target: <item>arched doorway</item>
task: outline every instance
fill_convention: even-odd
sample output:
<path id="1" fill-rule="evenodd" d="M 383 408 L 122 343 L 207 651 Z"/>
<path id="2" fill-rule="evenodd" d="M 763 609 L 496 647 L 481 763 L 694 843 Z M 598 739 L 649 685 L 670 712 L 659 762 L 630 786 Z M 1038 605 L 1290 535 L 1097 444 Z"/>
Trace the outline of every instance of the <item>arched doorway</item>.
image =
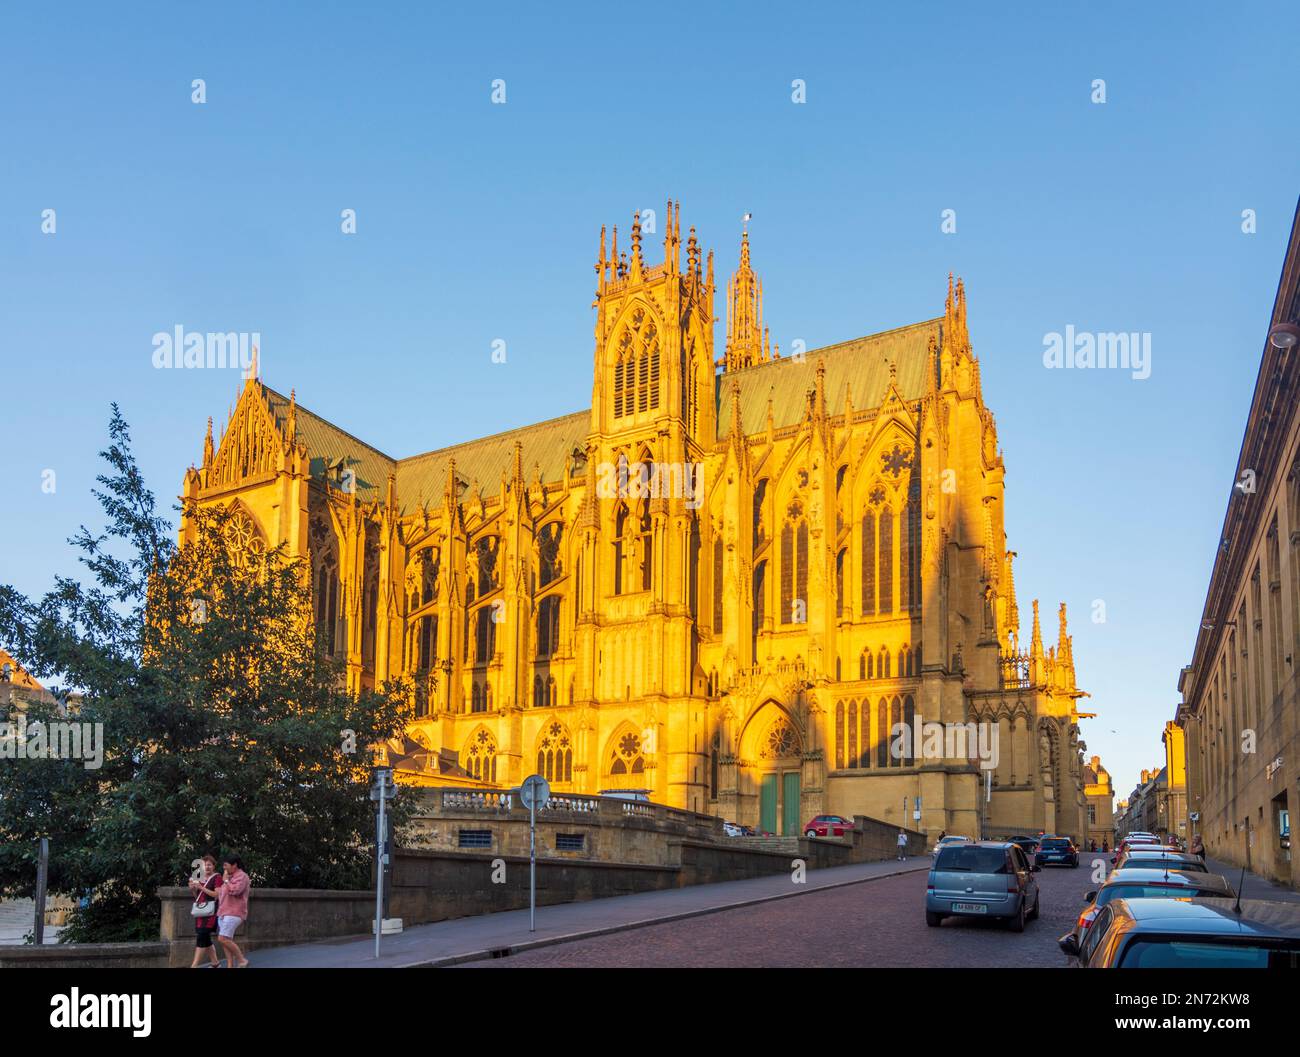
<path id="1" fill-rule="evenodd" d="M 747 761 L 757 788 L 757 824 L 760 830 L 781 835 L 799 835 L 802 830 L 802 739 L 796 726 L 784 710 L 774 703 L 770 703 L 750 721 L 742 741 L 742 757 Z"/>

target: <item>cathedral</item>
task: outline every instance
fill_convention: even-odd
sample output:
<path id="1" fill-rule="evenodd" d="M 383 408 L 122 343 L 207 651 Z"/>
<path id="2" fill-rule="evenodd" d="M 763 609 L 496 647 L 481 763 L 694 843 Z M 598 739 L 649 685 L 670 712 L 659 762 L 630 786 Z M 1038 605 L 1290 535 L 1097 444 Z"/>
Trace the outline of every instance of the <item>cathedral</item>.
<path id="1" fill-rule="evenodd" d="M 643 790 L 653 802 L 714 814 L 776 834 L 795 834 L 816 814 L 865 815 L 934 834 L 1088 833 L 1078 688 L 1063 604 L 1056 644 L 1045 650 L 1035 601 L 1028 648 L 1021 645 L 1012 561 L 1004 529 L 1004 464 L 968 331 L 966 290 L 950 278 L 942 316 L 783 357 L 763 321 L 763 292 L 743 233 L 738 266 L 725 289 L 725 345 L 715 348 L 715 262 L 669 202 L 660 263 L 650 264 L 637 218 L 624 248 L 602 228 L 596 268 L 591 408 L 420 455 L 394 459 L 249 375 L 218 443 L 209 424 L 201 464 L 185 474 L 184 497 L 233 510 L 233 545 L 264 549 L 281 544 L 310 563 L 315 611 L 326 651 L 340 659 L 353 690 L 405 674 L 417 688 L 398 776 L 406 782 L 507 789 L 540 772 L 558 794 Z M 921 738 L 921 723 L 988 734 L 996 752 L 984 759 L 953 740 Z"/>

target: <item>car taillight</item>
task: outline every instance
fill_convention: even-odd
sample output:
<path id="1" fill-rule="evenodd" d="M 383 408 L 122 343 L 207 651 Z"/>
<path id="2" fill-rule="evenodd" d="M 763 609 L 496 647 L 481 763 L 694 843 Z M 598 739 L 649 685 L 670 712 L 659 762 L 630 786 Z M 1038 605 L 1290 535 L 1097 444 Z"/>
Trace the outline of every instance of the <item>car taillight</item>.
<path id="1" fill-rule="evenodd" d="M 1007 892 L 1017 892 L 1020 888 L 1020 883 L 1018 875 L 1014 872 L 1007 875 Z"/>
<path id="2" fill-rule="evenodd" d="M 1092 920 L 1096 913 L 1095 909 L 1090 908 L 1081 913 L 1076 923 L 1076 931 L 1080 934 L 1090 926 Z"/>

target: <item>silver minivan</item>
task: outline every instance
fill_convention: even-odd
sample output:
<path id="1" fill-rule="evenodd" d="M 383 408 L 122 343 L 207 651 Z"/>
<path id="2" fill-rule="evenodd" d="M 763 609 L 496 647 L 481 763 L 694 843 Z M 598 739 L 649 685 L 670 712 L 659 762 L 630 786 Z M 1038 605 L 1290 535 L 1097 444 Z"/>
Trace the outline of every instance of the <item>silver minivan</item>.
<path id="1" fill-rule="evenodd" d="M 928 926 L 939 926 L 947 916 L 998 918 L 1005 919 L 1013 931 L 1022 932 L 1027 921 L 1039 916 L 1039 886 L 1033 874 L 1042 868 L 1031 865 L 1022 848 L 1009 842 L 982 841 L 942 848 L 936 855 L 928 877 L 926 900 L 926 921 Z"/>

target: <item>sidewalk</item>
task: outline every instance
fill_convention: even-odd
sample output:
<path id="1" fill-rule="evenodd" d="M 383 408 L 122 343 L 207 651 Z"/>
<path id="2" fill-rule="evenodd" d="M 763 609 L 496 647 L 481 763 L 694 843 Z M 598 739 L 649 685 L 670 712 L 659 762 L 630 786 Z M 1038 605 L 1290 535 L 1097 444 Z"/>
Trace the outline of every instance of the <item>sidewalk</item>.
<path id="1" fill-rule="evenodd" d="M 375 960 L 373 936 L 252 951 L 249 956 L 253 968 L 376 968 L 435 967 L 501 955 L 708 913 L 929 869 L 929 855 L 906 860 L 849 865 L 808 872 L 806 884 L 794 885 L 788 873 L 756 878 L 541 907 L 536 910 L 536 933 L 528 932 L 528 909 L 451 920 L 407 928 L 402 934 L 382 937 L 381 959 Z"/>
<path id="2" fill-rule="evenodd" d="M 1235 890 L 1239 890 L 1243 899 L 1256 899 L 1278 901 L 1292 903 L 1300 903 L 1300 892 L 1289 887 L 1278 885 L 1252 872 L 1246 872 L 1244 883 L 1241 883 L 1242 868 L 1205 856 L 1205 862 L 1210 872 L 1219 874 L 1229 881 Z"/>

